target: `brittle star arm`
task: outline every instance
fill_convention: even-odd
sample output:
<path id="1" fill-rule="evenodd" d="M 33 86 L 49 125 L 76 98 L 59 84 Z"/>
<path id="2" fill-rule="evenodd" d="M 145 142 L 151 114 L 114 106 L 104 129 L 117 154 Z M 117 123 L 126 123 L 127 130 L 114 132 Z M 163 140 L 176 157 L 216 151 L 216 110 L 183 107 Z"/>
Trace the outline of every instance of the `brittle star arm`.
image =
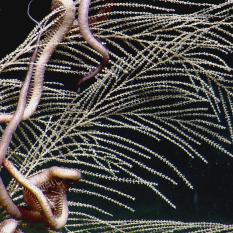
<path id="1" fill-rule="evenodd" d="M 39 103 L 42 93 L 43 89 L 44 73 L 45 75 L 46 66 L 49 60 L 59 43 L 62 41 L 72 25 L 75 18 L 75 5 L 73 0 L 52 0 L 52 10 L 62 6 L 64 9 L 64 13 L 63 17 L 61 17 L 52 30 L 48 32 L 43 42 L 45 44 L 40 51 L 40 54 L 37 60 L 35 68 L 34 81 L 34 89 L 32 93 L 31 98 L 25 110 L 24 114 L 23 119 L 28 119 L 35 111 Z"/>
<path id="2" fill-rule="evenodd" d="M 32 73 L 33 79 L 33 87 L 31 96 L 23 115 L 23 120 L 27 119 L 35 112 L 41 98 L 43 89 L 44 76 L 46 69 L 47 64 L 49 60 L 59 43 L 62 41 L 72 25 L 75 18 L 75 5 L 73 0 L 52 0 L 52 9 L 58 9 L 59 7 L 63 7 L 65 11 L 62 11 L 62 17 L 58 14 L 58 20 L 52 28 L 52 29 L 47 32 L 41 44 L 38 49 L 39 49 L 35 61 L 34 69 Z M 0 122 L 9 122 L 13 116 L 11 114 L 7 115 L 0 115 Z"/>
<path id="3" fill-rule="evenodd" d="M 16 110 L 6 128 L 3 133 L 0 143 L 0 164 L 2 164 L 2 160 L 4 159 L 9 145 L 11 141 L 12 136 L 17 128 L 22 119 L 26 105 L 27 101 L 27 96 L 31 79 L 32 77 L 34 63 L 36 56 L 37 52 L 37 48 L 36 48 L 32 56 L 28 70 L 25 80 L 20 91 L 19 98 Z"/>
<path id="4" fill-rule="evenodd" d="M 19 222 L 13 219 L 7 219 L 0 223 L 0 232 L 3 233 L 23 233 L 22 231 L 18 230 L 16 230 L 18 223 Z"/>
<path id="5" fill-rule="evenodd" d="M 67 221 L 68 217 L 68 204 L 66 194 L 67 189 L 69 182 L 79 182 L 81 176 L 79 171 L 73 169 L 56 167 L 52 167 L 41 172 L 40 173 L 26 179 L 14 166 L 11 162 L 6 159 L 3 161 L 3 165 L 14 179 L 20 184 L 24 187 L 25 191 L 24 196 L 25 200 L 29 206 L 32 210 L 21 209 L 26 218 L 30 218 L 28 220 L 36 221 L 37 220 L 41 221 L 41 218 L 51 229 L 59 229 L 65 225 Z M 48 195 L 54 194 L 57 198 L 53 197 L 50 201 L 44 192 L 40 189 L 47 189 Z M 53 187 L 45 187 L 50 185 L 50 182 L 55 183 L 55 190 L 53 191 Z M 30 219 L 33 217 L 29 214 L 31 213 L 38 217 L 38 219 Z M 51 203 L 53 199 L 57 199 L 55 203 Z M 39 210 L 42 216 L 38 215 Z M 56 211 L 60 212 L 56 216 Z M 53 213 L 52 208 L 55 208 Z M 60 205 L 58 206 L 52 206 L 55 205 Z M 59 182 L 56 181 L 59 180 Z"/>
<path id="6" fill-rule="evenodd" d="M 78 11 L 78 23 L 80 31 L 81 34 L 86 42 L 93 48 L 102 55 L 103 59 L 102 63 L 99 66 L 84 77 L 78 81 L 78 85 L 80 85 L 85 82 L 93 78 L 94 77 L 108 64 L 109 60 L 109 54 L 107 48 L 100 42 L 94 37 L 90 29 L 88 21 L 88 15 L 90 4 L 90 0 L 80 0 L 80 3 Z"/>
<path id="7" fill-rule="evenodd" d="M 29 69 L 25 80 L 21 90 L 18 103 L 16 112 L 8 118 L 10 122 L 6 128 L 2 136 L 2 139 L 0 143 L 0 164 L 1 164 L 6 155 L 7 149 L 11 141 L 12 136 L 21 120 L 26 119 L 34 112 L 39 102 L 41 95 L 43 87 L 43 77 L 45 69 L 45 66 L 49 59 L 56 46 L 65 35 L 68 29 L 70 24 L 73 22 L 75 14 L 75 9 L 74 4 L 72 0 L 53 0 L 53 7 L 55 8 L 61 6 L 62 3 L 69 8 L 68 13 L 67 11 L 63 20 L 64 25 L 61 25 L 54 36 L 52 33 L 52 40 L 51 38 L 45 47 L 42 53 L 40 53 L 40 57 L 36 65 L 35 64 L 36 59 L 38 51 L 38 47 L 37 45 L 30 62 Z M 13 202 L 10 197 L 0 177 L 0 205 L 13 217 L 17 219 L 22 218 L 21 213 L 17 207 Z M 29 88 L 30 80 L 34 74 L 34 90 L 32 96 L 28 105 L 25 111 L 27 97 L 27 93 Z M 35 74 L 34 73 L 34 65 L 35 69 Z"/>
<path id="8" fill-rule="evenodd" d="M 12 116 L 10 115 L 9 123 L 4 132 L 0 144 L 0 165 L 5 157 L 7 150 L 12 138 L 12 136 L 21 120 L 26 119 L 35 111 L 40 99 L 43 87 L 43 78 L 44 74 L 45 66 L 49 59 L 52 53 L 55 49 L 54 45 L 56 46 L 60 42 L 58 38 L 63 38 L 65 35 L 69 27 L 69 24 L 66 23 L 72 24 L 74 18 L 75 13 L 75 9 L 74 4 L 72 0 L 53 0 L 54 6 L 58 6 L 62 3 L 71 7 L 72 13 L 73 14 L 69 15 L 70 11 L 64 16 L 68 16 L 68 22 L 67 21 L 67 17 L 64 17 L 63 21 L 66 25 L 63 25 L 63 29 L 58 30 L 54 39 L 54 35 L 42 52 L 39 59 L 35 65 L 35 61 L 37 56 L 38 50 L 38 44 L 30 61 L 30 64 L 28 72 L 22 87 L 20 93 L 19 99 L 16 111 Z M 13 217 L 19 219 L 23 216 L 22 215 L 18 208 L 13 202 L 10 197 L 0 177 L 0 205 Z M 34 66 L 35 66 L 34 89 L 32 96 L 26 109 L 27 95 L 31 79 L 34 74 Z M 38 197 L 43 199 L 43 195 Z M 69 16 L 73 17 L 73 19 L 70 19 Z M 39 38 L 37 42 L 39 44 Z"/>
<path id="9" fill-rule="evenodd" d="M 3 159 L 4 159 L 7 152 L 8 147 L 11 141 L 13 133 L 14 133 L 18 125 L 22 119 L 24 111 L 26 106 L 28 90 L 29 90 L 30 83 L 32 76 L 34 64 L 36 57 L 38 47 L 37 46 L 32 56 L 27 74 L 24 82 L 21 89 L 17 106 L 17 108 L 12 118 L 7 126 L 4 131 L 0 142 L 0 166 L 2 163 Z M 9 195 L 5 187 L 1 178 L 0 176 L 0 205 L 13 217 L 17 219 L 21 218 L 21 214 L 19 210 L 15 204 L 14 204 Z M 40 37 L 38 37 L 37 44 L 39 43 Z"/>

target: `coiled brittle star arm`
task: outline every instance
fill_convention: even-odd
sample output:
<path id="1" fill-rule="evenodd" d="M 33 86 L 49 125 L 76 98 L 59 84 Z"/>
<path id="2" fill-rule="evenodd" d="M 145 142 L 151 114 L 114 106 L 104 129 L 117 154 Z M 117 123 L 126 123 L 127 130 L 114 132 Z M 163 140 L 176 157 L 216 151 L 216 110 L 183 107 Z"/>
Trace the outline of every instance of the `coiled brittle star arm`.
<path id="1" fill-rule="evenodd" d="M 15 180 L 24 187 L 24 198 L 30 209 L 28 209 L 21 207 L 22 216 L 24 220 L 35 222 L 42 221 L 52 229 L 59 229 L 65 225 L 67 221 L 68 217 L 68 205 L 67 200 L 66 193 L 71 183 L 79 182 L 81 175 L 79 171 L 73 169 L 56 167 L 52 167 L 45 170 L 27 179 L 17 170 L 11 162 L 6 159 L 2 162 L 4 167 L 8 171 Z"/>
<path id="2" fill-rule="evenodd" d="M 80 0 L 80 3 L 78 11 L 78 23 L 80 31 L 81 34 L 86 42 L 93 48 L 103 56 L 103 60 L 101 64 L 95 69 L 78 81 L 78 85 L 80 85 L 85 82 L 93 78 L 108 64 L 109 60 L 109 54 L 107 48 L 105 48 L 103 44 L 96 39 L 93 35 L 90 29 L 88 21 L 88 15 L 90 4 L 90 0 Z"/>

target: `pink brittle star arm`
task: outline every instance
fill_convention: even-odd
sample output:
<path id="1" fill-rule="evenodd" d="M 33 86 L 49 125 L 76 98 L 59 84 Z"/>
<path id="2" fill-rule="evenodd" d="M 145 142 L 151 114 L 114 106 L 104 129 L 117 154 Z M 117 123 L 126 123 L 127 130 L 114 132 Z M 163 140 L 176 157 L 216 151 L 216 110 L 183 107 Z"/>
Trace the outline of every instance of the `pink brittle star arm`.
<path id="1" fill-rule="evenodd" d="M 4 131 L 0 144 L 0 165 L 3 162 L 8 148 L 12 138 L 12 136 L 21 120 L 26 119 L 35 111 L 40 99 L 42 93 L 43 85 L 43 78 L 46 65 L 52 53 L 55 49 L 55 47 L 65 35 L 69 28 L 69 27 L 73 22 L 75 14 L 75 9 L 74 4 L 72 0 L 53 0 L 53 6 L 54 8 L 58 7 L 62 4 L 69 8 L 66 13 L 62 21 L 65 25 L 59 25 L 58 29 L 55 34 L 52 34 L 52 38 L 49 38 L 47 45 L 42 52 L 38 53 L 38 46 L 41 34 L 39 32 L 36 48 L 30 61 L 28 72 L 20 92 L 19 99 L 17 106 L 16 112 L 12 115 L 8 115 L 9 119 L 2 120 L 9 123 Z M 17 206 L 13 202 L 8 193 L 0 176 L 0 205 L 13 217 L 17 219 L 22 219 L 22 214 Z M 26 108 L 27 99 L 27 95 L 29 88 L 29 86 L 32 76 L 34 76 L 34 89 L 30 100 Z M 39 200 L 39 203 L 45 203 L 47 199 L 43 195 L 39 195 L 41 190 L 34 190 L 36 196 Z M 44 208 L 45 217 L 49 217 L 50 212 Z M 40 56 L 36 63 L 37 54 L 41 55 Z M 25 179 L 23 184 L 27 183 Z M 49 224 L 53 226 L 50 220 Z M 56 225 L 53 227 L 56 228 Z"/>
<path id="2" fill-rule="evenodd" d="M 30 61 L 30 64 L 27 75 L 21 90 L 18 103 L 16 112 L 12 115 L 8 115 L 9 118 L 3 120 L 4 122 L 9 121 L 9 123 L 4 132 L 0 144 L 0 165 L 5 157 L 7 150 L 12 138 L 12 136 L 21 120 L 29 117 L 35 111 L 40 99 L 42 93 L 43 85 L 43 78 L 45 70 L 45 67 L 52 53 L 57 45 L 65 35 L 73 21 L 75 16 L 75 8 L 74 4 L 72 0 L 53 0 L 53 8 L 59 7 L 64 4 L 66 10 L 64 18 L 62 20 L 62 25 L 59 21 L 58 27 L 55 33 L 51 33 L 46 45 L 43 49 L 43 51 L 38 52 L 38 45 L 40 38 L 40 34 L 37 43 L 36 49 Z M 13 217 L 17 219 L 21 219 L 22 215 L 18 207 L 14 204 L 7 191 L 0 177 L 0 205 Z M 34 89 L 29 103 L 26 108 L 27 99 L 27 95 L 31 78 L 34 76 Z M 39 54 L 39 58 L 36 60 L 38 54 Z"/>
<path id="3" fill-rule="evenodd" d="M 0 223 L 0 233 L 23 233 L 22 231 L 18 230 L 16 230 L 18 223 L 19 222 L 13 219 L 7 219 Z"/>
<path id="4" fill-rule="evenodd" d="M 13 135 L 15 131 L 22 119 L 24 111 L 26 106 L 28 90 L 29 90 L 30 83 L 32 76 L 34 64 L 38 50 L 38 46 L 37 46 L 33 54 L 31 58 L 30 63 L 26 77 L 21 89 L 17 106 L 17 108 L 10 121 L 3 133 L 0 143 L 0 165 L 2 164 L 3 158 L 4 160 L 6 154 Z M 21 218 L 21 214 L 19 210 L 15 204 L 14 204 L 9 195 L 1 178 L 0 176 L 0 205 L 13 217 L 17 219 Z M 40 39 L 40 35 L 39 34 L 37 41 L 37 45 L 38 45 Z"/>
<path id="5" fill-rule="evenodd" d="M 32 93 L 29 101 L 25 109 L 23 116 L 23 120 L 27 119 L 35 112 L 41 98 L 43 90 L 44 75 L 46 70 L 46 67 L 48 63 L 50 58 L 54 52 L 56 48 L 63 39 L 69 30 L 72 25 L 75 18 L 75 13 L 76 9 L 73 0 L 52 0 L 52 9 L 57 9 L 62 6 L 64 9 L 61 14 L 58 15 L 58 20 L 55 24 L 52 29 L 45 33 L 45 37 L 42 41 L 43 45 L 39 46 L 39 50 L 35 59 L 34 64 L 34 68 L 32 74 L 34 82 L 33 83 Z M 9 122 L 13 116 L 11 114 L 0 115 L 0 122 Z"/>
<path id="6" fill-rule="evenodd" d="M 44 77 L 45 72 L 47 63 L 48 63 L 50 58 L 59 44 L 61 42 L 72 25 L 75 18 L 75 6 L 73 0 L 52 0 L 52 9 L 55 9 L 59 7 L 64 7 L 64 15 L 58 21 L 55 26 L 54 30 L 50 31 L 46 37 L 43 42 L 45 44 L 40 51 L 40 54 L 37 60 L 35 68 L 34 79 L 34 89 L 30 100 L 25 110 L 23 118 L 24 120 L 29 118 L 35 111 L 39 103 L 42 94 Z"/>
<path id="7" fill-rule="evenodd" d="M 109 54 L 107 48 L 100 42 L 94 37 L 90 29 L 88 21 L 88 15 L 90 4 L 90 0 L 80 0 L 80 3 L 78 11 L 78 23 L 80 31 L 81 34 L 86 42 L 99 53 L 102 55 L 103 59 L 102 63 L 95 69 L 78 81 L 78 85 L 80 85 L 85 82 L 93 78 L 94 77 L 108 64 L 109 60 Z"/>
<path id="8" fill-rule="evenodd" d="M 65 225 L 67 221 L 68 217 L 68 204 L 66 194 L 67 189 L 69 185 L 66 183 L 73 182 L 79 182 L 81 175 L 79 171 L 73 169 L 56 167 L 52 167 L 45 170 L 29 178 L 25 178 L 14 166 L 11 162 L 6 159 L 2 162 L 4 167 L 11 175 L 17 182 L 23 186 L 25 190 L 24 195 L 25 200 L 31 209 L 31 210 L 21 208 L 24 220 L 31 221 L 42 221 L 52 229 L 59 229 Z M 53 197 L 49 199 L 49 195 L 53 195 Z M 60 214 L 56 215 L 56 209 L 59 213 Z M 58 205 L 57 210 L 54 205 Z M 41 189 L 42 189 L 46 192 L 44 194 Z M 53 207 L 54 211 L 51 211 Z M 53 192 L 53 188 L 55 189 Z"/>

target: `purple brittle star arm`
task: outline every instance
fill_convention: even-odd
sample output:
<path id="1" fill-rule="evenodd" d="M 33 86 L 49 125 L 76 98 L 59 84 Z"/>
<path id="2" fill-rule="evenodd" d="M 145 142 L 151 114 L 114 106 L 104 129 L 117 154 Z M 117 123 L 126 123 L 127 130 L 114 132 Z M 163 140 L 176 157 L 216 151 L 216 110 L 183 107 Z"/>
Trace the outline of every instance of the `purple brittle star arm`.
<path id="1" fill-rule="evenodd" d="M 10 143 L 13 135 L 18 125 L 21 121 L 26 107 L 28 90 L 29 90 L 30 83 L 33 71 L 34 63 L 36 58 L 37 50 L 37 46 L 32 56 L 27 74 L 25 80 L 21 89 L 17 106 L 17 108 L 12 118 L 9 123 L 5 129 L 0 142 L 0 164 L 1 166 L 3 160 L 5 157 Z M 21 219 L 21 214 L 19 210 L 10 197 L 0 176 L 0 205 L 13 217 L 17 219 Z M 37 44 L 39 43 L 40 37 L 38 37 Z"/>
<path id="2" fill-rule="evenodd" d="M 81 79 L 79 80 L 78 85 L 80 85 L 85 82 L 93 78 L 94 77 L 108 64 L 109 60 L 109 54 L 107 48 L 99 41 L 94 37 L 90 29 L 88 21 L 88 15 L 90 3 L 90 0 L 80 0 L 80 3 L 78 11 L 78 23 L 80 31 L 81 34 L 86 42 L 99 53 L 103 56 L 103 60 L 99 66 Z"/>
<path id="3" fill-rule="evenodd" d="M 66 194 L 66 182 L 79 182 L 81 175 L 79 171 L 73 169 L 56 167 L 52 167 L 45 170 L 31 177 L 27 178 L 22 175 L 14 166 L 11 162 L 4 158 L 3 165 L 4 167 L 11 175 L 17 182 L 23 186 L 25 190 L 24 194 L 24 198 L 28 201 L 28 204 L 31 209 L 21 209 L 23 214 L 27 217 L 29 221 L 37 221 L 37 220 L 45 222 L 50 228 L 55 229 L 59 229 L 65 225 L 67 221 L 68 217 L 68 204 Z M 49 186 L 50 182 L 54 183 L 55 182 L 57 186 L 61 185 L 61 188 L 53 191 L 53 187 L 48 187 L 47 193 L 52 193 L 57 195 L 55 206 L 58 203 L 60 203 L 58 207 L 57 207 L 59 214 L 54 214 L 54 212 L 51 208 L 51 200 L 42 191 L 41 187 L 46 188 L 47 184 Z M 56 183 L 56 179 L 61 180 Z"/>

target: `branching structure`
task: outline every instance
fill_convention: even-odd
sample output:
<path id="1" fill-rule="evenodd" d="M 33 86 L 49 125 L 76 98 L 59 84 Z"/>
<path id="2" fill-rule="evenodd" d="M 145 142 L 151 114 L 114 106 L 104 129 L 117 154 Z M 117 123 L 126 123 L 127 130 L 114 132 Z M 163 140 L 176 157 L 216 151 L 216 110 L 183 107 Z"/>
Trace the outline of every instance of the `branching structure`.
<path id="1" fill-rule="evenodd" d="M 206 232 L 232 232 L 232 225 L 201 223 L 187 223 L 170 221 L 128 220 L 112 221 L 113 210 L 101 204 L 106 202 L 118 210 L 122 208 L 133 212 L 131 205 L 135 198 L 124 187 L 139 185 L 153 192 L 171 206 L 175 208 L 172 197 L 161 191 L 159 184 L 176 185 L 181 181 L 192 189 L 192 185 L 182 167 L 177 166 L 165 154 L 150 148 L 143 142 L 150 140 L 156 143 L 164 140 L 183 151 L 191 159 L 197 157 L 207 163 L 205 156 L 199 152 L 199 145 L 207 144 L 232 157 L 232 65 L 224 58 L 232 52 L 232 5 L 224 1 L 218 5 L 210 1 L 203 3 L 192 1 L 159 0 L 146 2 L 125 0 L 117 1 L 93 0 L 89 16 L 93 33 L 107 44 L 111 59 L 109 68 L 99 73 L 97 81 L 80 93 L 60 89 L 54 84 L 46 84 L 42 100 L 35 114 L 26 122 L 22 123 L 13 138 L 8 157 L 17 169 L 12 168 L 6 161 L 5 168 L 14 173 L 17 181 L 9 183 L 8 189 L 15 203 L 22 205 L 23 201 L 17 182 L 24 186 L 24 180 L 37 179 L 37 174 L 49 173 L 48 165 L 54 164 L 64 167 L 78 167 L 83 175 L 80 185 L 69 190 L 73 194 L 68 203 L 70 211 L 68 221 L 64 228 L 64 232 Z M 96 67 L 99 62 L 97 51 L 82 41 L 80 25 L 75 23 L 60 44 L 46 66 L 51 75 L 54 71 L 61 73 L 68 78 L 69 74 L 81 76 Z M 61 198 L 48 192 L 47 187 L 64 192 L 66 184 L 49 174 L 49 184 L 42 187 L 34 180 L 30 185 L 32 192 L 26 189 L 23 194 L 30 211 L 21 208 L 26 220 L 29 212 L 35 214 L 35 220 L 40 220 L 45 211 L 41 207 L 48 201 L 52 210 L 56 212 L 54 203 Z M 30 58 L 27 53 L 31 49 L 39 30 L 38 26 L 18 49 L 0 62 L 1 72 L 7 72 L 26 69 Z M 3 111 L 12 113 L 11 102 L 17 98 L 11 91 L 18 88 L 19 82 L 7 80 L 2 82 L 5 90 L 1 89 Z M 61 13 L 63 9 L 57 9 L 41 22 L 49 21 L 43 30 L 44 35 L 57 24 L 54 16 Z M 38 189 L 45 191 L 41 196 L 46 198 L 39 204 L 33 191 Z M 176 5 L 184 5 L 189 14 L 176 13 Z M 47 220 L 41 220 L 56 229 L 49 221 L 53 221 L 53 216 L 48 211 Z M 158 163 L 157 168 L 151 165 L 152 159 Z M 83 1 L 76 1 L 78 8 Z M 40 212 L 34 212 L 39 205 Z M 101 11 L 104 7 L 112 10 Z M 76 174 L 77 180 L 80 174 Z"/>
<path id="2" fill-rule="evenodd" d="M 16 181 L 23 186 L 25 190 L 24 195 L 24 199 L 30 209 L 26 209 L 22 207 L 17 207 L 11 199 L 7 192 L 1 178 L 0 179 L 0 205 L 14 218 L 26 221 L 39 222 L 43 222 L 52 229 L 60 229 L 66 224 L 68 217 L 68 206 L 66 193 L 71 183 L 80 181 L 80 173 L 72 169 L 55 167 L 50 168 L 36 175 L 29 178 L 24 177 L 15 167 L 12 163 L 5 158 L 5 156 L 13 135 L 21 121 L 29 118 L 36 110 L 42 95 L 44 74 L 48 62 L 57 45 L 61 42 L 69 30 L 73 23 L 75 18 L 75 7 L 72 0 L 52 0 L 52 7 L 56 12 L 59 7 L 64 9 L 60 15 L 56 18 L 55 23 L 51 29 L 45 34 L 44 38 L 41 42 L 42 30 L 39 31 L 36 47 L 31 59 L 26 78 L 20 92 L 19 100 L 16 111 L 13 115 L 9 114 L 0 116 L 1 122 L 9 122 L 3 134 L 0 144 L 0 162 Z M 88 25 L 88 14 L 90 1 L 83 0 L 80 5 L 80 23 L 85 25 L 79 29 L 89 44 L 94 46 L 99 52 L 104 53 L 104 60 L 105 64 L 108 54 L 104 47 L 93 37 Z M 2 223 L 1 232 L 15 232 L 17 223 L 13 219 Z M 33 78 L 33 91 L 27 104 L 27 97 L 31 80 Z M 88 79 L 94 76 L 102 70 L 99 67 Z M 83 82 L 88 78 L 85 78 L 81 81 Z"/>

